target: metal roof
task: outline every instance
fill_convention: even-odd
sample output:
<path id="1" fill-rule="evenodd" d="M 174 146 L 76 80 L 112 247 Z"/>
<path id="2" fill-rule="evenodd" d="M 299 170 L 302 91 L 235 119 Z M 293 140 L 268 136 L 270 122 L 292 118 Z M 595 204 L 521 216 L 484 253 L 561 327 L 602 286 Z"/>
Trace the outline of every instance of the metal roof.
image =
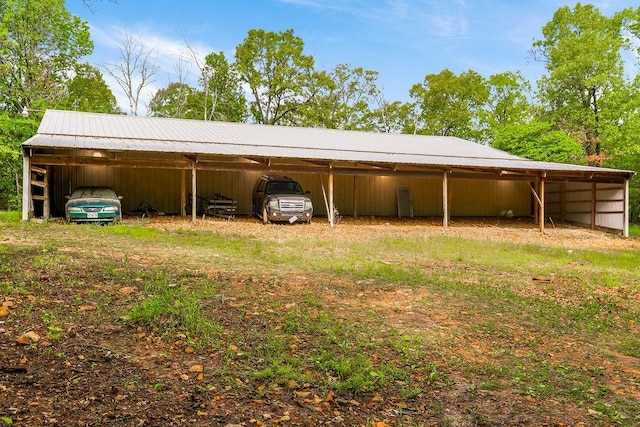
<path id="1" fill-rule="evenodd" d="M 52 110 L 47 110 L 36 135 L 23 144 L 23 148 L 64 149 L 89 149 L 121 152 L 158 153 L 275 158 L 330 162 L 341 161 L 368 164 L 380 163 L 417 166 L 475 168 L 493 170 L 535 171 L 541 173 L 596 174 L 630 179 L 636 172 L 566 164 L 534 161 L 509 154 L 503 151 L 455 137 L 428 136 L 364 132 L 237 123 L 129 116 Z"/>

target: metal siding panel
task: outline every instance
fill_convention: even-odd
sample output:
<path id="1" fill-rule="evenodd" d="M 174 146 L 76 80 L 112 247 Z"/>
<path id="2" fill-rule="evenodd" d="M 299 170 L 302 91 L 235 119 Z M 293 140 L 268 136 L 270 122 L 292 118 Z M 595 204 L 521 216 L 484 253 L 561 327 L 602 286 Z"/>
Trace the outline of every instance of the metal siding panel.
<path id="1" fill-rule="evenodd" d="M 527 183 L 516 181 L 483 180 L 455 179 L 450 181 L 451 187 L 451 199 L 450 210 L 452 216 L 499 216 L 503 210 L 512 210 L 515 216 L 525 216 L 529 214 L 529 191 Z"/>

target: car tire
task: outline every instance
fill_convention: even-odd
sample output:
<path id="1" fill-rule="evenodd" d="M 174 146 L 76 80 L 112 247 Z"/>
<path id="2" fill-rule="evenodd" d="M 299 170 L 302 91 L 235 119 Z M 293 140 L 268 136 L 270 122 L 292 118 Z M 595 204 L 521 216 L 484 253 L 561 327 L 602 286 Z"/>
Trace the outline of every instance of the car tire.
<path id="1" fill-rule="evenodd" d="M 267 210 L 266 206 L 264 206 L 262 212 L 262 220 L 265 225 L 269 223 Z"/>

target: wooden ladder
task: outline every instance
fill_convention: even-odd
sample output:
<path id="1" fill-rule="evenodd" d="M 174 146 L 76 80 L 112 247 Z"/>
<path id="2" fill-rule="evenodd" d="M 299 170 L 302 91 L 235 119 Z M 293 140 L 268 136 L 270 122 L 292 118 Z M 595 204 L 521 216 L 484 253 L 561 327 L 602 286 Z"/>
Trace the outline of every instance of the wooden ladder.
<path id="1" fill-rule="evenodd" d="M 41 208 L 42 216 L 42 220 L 48 220 L 50 213 L 49 186 L 49 172 L 47 168 L 43 168 L 36 166 L 31 166 L 31 195 L 32 193 L 30 211 L 30 217 L 34 218 L 36 211 L 36 207 Z"/>

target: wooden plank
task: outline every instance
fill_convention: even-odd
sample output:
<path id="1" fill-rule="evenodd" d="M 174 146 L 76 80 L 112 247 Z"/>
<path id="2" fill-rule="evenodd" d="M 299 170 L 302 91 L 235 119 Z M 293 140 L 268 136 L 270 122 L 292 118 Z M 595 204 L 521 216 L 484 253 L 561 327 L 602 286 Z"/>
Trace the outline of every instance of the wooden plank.
<path id="1" fill-rule="evenodd" d="M 48 186 L 48 182 L 44 181 L 31 180 L 31 185 L 41 188 L 47 188 Z"/>
<path id="2" fill-rule="evenodd" d="M 540 188 L 539 192 L 540 202 L 539 208 L 540 212 L 539 215 L 539 231 L 544 234 L 545 214 L 545 203 L 544 205 L 545 197 L 545 178 L 541 178 L 540 183 Z"/>
<path id="3" fill-rule="evenodd" d="M 36 166 L 31 166 L 31 171 L 36 173 L 38 174 L 45 175 L 48 173 L 47 169 Z"/>
<path id="4" fill-rule="evenodd" d="M 334 213 L 335 209 L 334 200 L 334 173 L 332 168 L 330 164 L 329 169 L 328 187 L 329 199 L 329 209 L 330 227 L 333 228 L 334 226 Z"/>
<path id="5" fill-rule="evenodd" d="M 449 217 L 449 175 L 446 170 L 443 174 L 442 188 L 443 206 L 443 227 L 445 230 L 448 229 Z"/>
<path id="6" fill-rule="evenodd" d="M 596 198 L 597 190 L 596 183 L 592 183 L 591 188 L 591 229 L 595 230 L 596 226 Z"/>

